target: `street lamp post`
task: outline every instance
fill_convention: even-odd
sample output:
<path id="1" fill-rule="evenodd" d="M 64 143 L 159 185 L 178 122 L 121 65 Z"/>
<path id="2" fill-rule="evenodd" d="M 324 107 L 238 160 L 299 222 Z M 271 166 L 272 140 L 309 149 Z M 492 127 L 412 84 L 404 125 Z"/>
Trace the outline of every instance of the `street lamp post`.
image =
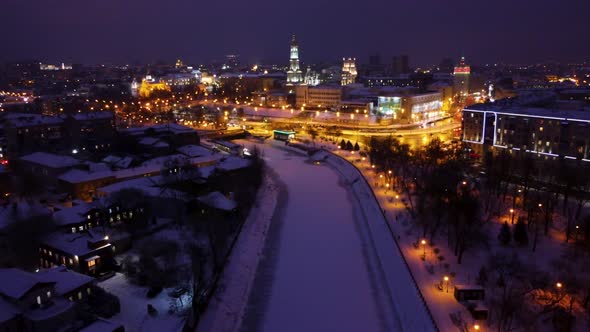
<path id="1" fill-rule="evenodd" d="M 446 287 L 446 292 L 448 293 L 449 288 L 448 285 L 449 281 L 449 277 L 445 275 L 443 279 L 445 283 Z"/>
<path id="2" fill-rule="evenodd" d="M 424 239 L 421 240 L 421 244 L 423 247 L 423 253 L 422 260 L 426 261 L 426 240 Z"/>
<path id="3" fill-rule="evenodd" d="M 512 207 L 510 210 L 511 218 L 511 224 L 514 224 L 514 217 L 515 211 Z"/>

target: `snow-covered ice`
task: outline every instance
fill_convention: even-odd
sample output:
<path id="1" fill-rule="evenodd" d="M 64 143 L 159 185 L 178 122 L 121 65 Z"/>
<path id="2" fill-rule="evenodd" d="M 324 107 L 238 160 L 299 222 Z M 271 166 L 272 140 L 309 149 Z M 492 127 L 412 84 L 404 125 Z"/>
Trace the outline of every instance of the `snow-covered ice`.
<path id="1" fill-rule="evenodd" d="M 265 144 L 262 151 L 269 166 L 278 173 L 288 192 L 288 198 L 284 203 L 284 216 L 278 221 L 280 229 L 272 234 L 266 255 L 276 257 L 265 261 L 258 276 L 258 281 L 252 291 L 250 305 L 241 330 L 250 331 L 380 331 L 393 329 L 389 304 L 382 301 L 383 290 L 380 271 L 374 271 L 371 245 L 363 240 L 363 221 L 353 207 L 354 201 L 338 174 L 332 168 L 317 166 L 305 161 L 307 158 Z"/>

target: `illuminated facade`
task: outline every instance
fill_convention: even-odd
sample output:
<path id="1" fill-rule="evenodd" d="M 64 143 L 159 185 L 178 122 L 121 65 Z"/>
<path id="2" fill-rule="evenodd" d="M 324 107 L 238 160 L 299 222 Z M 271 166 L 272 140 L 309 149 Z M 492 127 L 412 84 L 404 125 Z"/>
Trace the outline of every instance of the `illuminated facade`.
<path id="1" fill-rule="evenodd" d="M 295 91 L 296 95 L 296 103 L 297 107 L 302 107 L 318 109 L 336 109 L 339 105 L 342 99 L 342 88 L 338 86 L 317 86 L 313 87 L 302 85 L 296 87 Z"/>
<path id="2" fill-rule="evenodd" d="M 169 85 L 164 81 L 156 81 L 152 76 L 148 75 L 144 80 L 143 78 L 139 91 L 139 96 L 142 98 L 148 98 L 153 93 L 157 91 L 163 91 L 170 92 L 171 90 Z"/>
<path id="3" fill-rule="evenodd" d="M 526 152 L 535 154 L 546 159 L 555 159 L 562 158 L 590 162 L 590 138 L 587 134 L 590 127 L 590 115 L 584 111 L 570 111 L 541 108 L 521 107 L 505 107 L 477 104 L 463 110 L 463 141 L 470 144 L 473 149 L 482 155 L 489 148 L 496 150 L 506 149 L 510 151 Z"/>
<path id="4" fill-rule="evenodd" d="M 287 84 L 299 84 L 303 82 L 302 72 L 300 68 L 299 58 L 298 51 L 298 45 L 295 34 L 293 33 L 290 48 L 290 64 L 289 69 L 287 72 Z"/>
<path id="5" fill-rule="evenodd" d="M 306 85 L 313 86 L 319 85 L 320 83 L 319 73 L 316 73 L 318 72 L 312 70 L 311 67 L 308 67 L 305 75 L 304 82 Z"/>
<path id="6" fill-rule="evenodd" d="M 470 70 L 470 66 L 465 63 L 465 58 L 462 56 L 459 65 L 454 68 L 454 93 L 461 101 L 465 100 L 469 93 L 469 84 Z"/>
<path id="7" fill-rule="evenodd" d="M 354 58 L 343 58 L 343 63 L 342 74 L 341 85 L 343 86 L 355 83 L 356 81 L 357 75 L 357 71 L 355 63 L 356 59 Z"/>
<path id="8" fill-rule="evenodd" d="M 397 120 L 403 122 L 412 123 L 427 122 L 436 120 L 444 116 L 442 108 L 442 94 L 439 92 L 428 92 L 430 93 L 406 94 L 402 93 L 394 95 L 379 96 L 377 100 L 377 105 L 376 112 L 383 117 L 393 120 Z"/>

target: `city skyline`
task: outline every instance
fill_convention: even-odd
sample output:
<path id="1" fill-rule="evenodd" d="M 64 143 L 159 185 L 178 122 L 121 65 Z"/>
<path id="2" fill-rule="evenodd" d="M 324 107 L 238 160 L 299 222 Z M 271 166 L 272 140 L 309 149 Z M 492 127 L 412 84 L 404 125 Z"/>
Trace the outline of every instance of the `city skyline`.
<path id="1" fill-rule="evenodd" d="M 232 2 L 198 4 L 187 1 L 164 3 L 152 1 L 103 2 L 92 7 L 69 0 L 49 5 L 37 0 L 16 1 L 8 0 L 4 6 L 5 18 L 0 25 L 4 31 L 17 31 L 5 35 L 5 45 L 9 45 L 0 57 L 2 61 L 33 59 L 47 62 L 100 63 L 145 63 L 183 59 L 186 63 L 205 62 L 222 58 L 226 54 L 240 54 L 244 63 L 274 62 L 287 63 L 288 50 L 285 46 L 293 32 L 297 34 L 300 45 L 300 59 L 305 63 L 337 60 L 344 56 L 354 56 L 364 63 L 370 54 L 380 54 L 383 63 L 390 63 L 393 55 L 409 54 L 411 67 L 438 64 L 442 58 L 466 56 L 469 62 L 476 64 L 492 63 L 571 62 L 587 60 L 590 49 L 590 45 L 576 41 L 577 33 L 590 30 L 590 24 L 583 16 L 590 8 L 588 1 L 570 0 L 566 4 L 549 1 L 497 1 L 493 4 L 460 0 L 451 5 L 430 0 L 408 3 L 392 3 L 381 1 L 371 1 L 358 6 L 320 1 L 301 0 L 297 5 L 298 9 L 285 14 L 281 5 L 265 0 L 246 3 Z M 349 38 L 363 34 L 366 38 Z"/>

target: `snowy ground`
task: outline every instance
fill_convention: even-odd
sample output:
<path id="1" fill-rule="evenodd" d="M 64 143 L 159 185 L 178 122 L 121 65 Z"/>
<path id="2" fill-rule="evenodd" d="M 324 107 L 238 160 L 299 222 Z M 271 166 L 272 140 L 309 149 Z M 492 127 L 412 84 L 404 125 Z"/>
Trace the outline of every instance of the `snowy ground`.
<path id="1" fill-rule="evenodd" d="M 349 152 L 335 149 L 335 153 L 352 162 L 363 174 L 372 187 L 374 192 L 386 214 L 388 221 L 394 232 L 399 246 L 406 260 L 438 327 L 442 331 L 458 331 L 451 320 L 449 314 L 459 312 L 469 327 L 477 323 L 481 325 L 486 323 L 473 321 L 470 314 L 463 305 L 457 302 L 453 295 L 454 284 L 473 284 L 481 266 L 485 266 L 492 252 L 503 252 L 509 254 L 516 253 L 525 263 L 536 265 L 546 271 L 555 270 L 551 265 L 553 261 L 559 260 L 563 252 L 564 247 L 562 235 L 556 233 L 555 229 L 550 229 L 550 236 L 540 235 L 536 253 L 529 248 L 501 247 L 495 236 L 499 233 L 502 222 L 510 220 L 510 216 L 507 212 L 512 207 L 511 198 L 498 209 L 506 212 L 499 217 L 493 217 L 485 227 L 489 228 L 487 233 L 491 235 L 488 247 L 475 248 L 466 253 L 460 265 L 456 263 L 456 258 L 446 245 L 445 240 L 437 240 L 437 244 L 433 246 L 429 243 L 426 247 L 426 260 L 422 260 L 423 248 L 417 248 L 412 244 L 421 238 L 420 230 L 413 226 L 401 200 L 395 198 L 396 193 L 403 199 L 404 195 L 386 189 L 383 182 L 371 168 L 368 160 L 361 160 L 360 156 Z M 453 272 L 457 275 L 449 283 L 449 292 L 442 291 L 437 287 L 445 275 L 449 275 Z M 434 246 L 440 250 L 439 254 L 446 258 L 444 262 L 450 266 L 447 270 L 437 262 L 433 250 Z M 574 327 L 575 331 L 586 330 L 587 322 L 582 320 Z M 535 330 L 541 331 L 550 330 L 547 326 L 536 326 Z M 432 273 L 427 270 L 430 266 L 434 268 Z M 523 211 L 518 210 L 518 215 L 524 215 Z M 532 236 L 529 234 L 529 241 L 532 242 Z"/>
<path id="2" fill-rule="evenodd" d="M 279 192 L 281 188 L 274 176 L 269 174 L 265 179 L 257 195 L 257 202 L 250 212 L 232 252 L 216 293 L 209 304 L 198 325 L 197 332 L 229 332 L 237 330 L 240 324 L 253 283 L 256 271 L 262 252 L 266 235 L 271 222 L 274 216 Z"/>
<path id="3" fill-rule="evenodd" d="M 244 322 L 241 331 L 366 331 L 433 330 L 431 323 L 418 323 L 411 328 L 402 328 L 402 319 L 416 323 L 426 318 L 419 312 L 411 312 L 412 317 L 399 315 L 397 310 L 410 301 L 411 308 L 419 295 L 412 284 L 400 285 L 398 294 L 391 293 L 388 278 L 399 271 L 402 276 L 406 267 L 402 265 L 389 266 L 387 274 L 383 269 L 381 259 L 373 239 L 373 234 L 367 226 L 369 216 L 354 192 L 348 189 L 354 184 L 329 167 L 317 166 L 305 161 L 309 158 L 284 149 L 273 142 L 274 147 L 262 146 L 267 164 L 277 172 L 288 191 L 288 200 L 280 202 L 285 216 L 272 224 L 264 261 L 259 269 Z M 393 249 L 395 244 L 389 234 L 389 249 Z M 413 299 L 404 298 L 409 294 Z M 398 302 L 394 310 L 393 302 Z M 410 293 L 402 289 L 409 289 Z"/>
<path id="4" fill-rule="evenodd" d="M 100 287 L 117 296 L 120 300 L 121 312 L 112 318 L 113 321 L 123 324 L 126 331 L 155 331 L 170 332 L 181 331 L 186 317 L 184 313 L 190 308 L 190 297 L 188 293 L 182 295 L 180 299 L 174 299 L 167 294 L 174 289 L 165 289 L 153 299 L 147 297 L 148 288 L 135 285 L 128 281 L 123 274 L 117 273 L 114 277 L 98 283 Z M 187 243 L 202 244 L 204 239 L 195 238 L 191 231 L 179 226 L 169 225 L 168 228 L 163 229 L 148 237 L 137 241 L 129 251 L 119 256 L 121 260 L 127 256 L 139 259 L 141 247 L 160 240 L 167 240 L 176 242 L 179 247 L 176 259 L 176 270 L 187 269 L 190 264 L 190 257 L 183 249 Z M 147 315 L 147 304 L 152 304 L 158 312 L 156 316 Z M 169 313 L 172 303 L 174 303 L 174 313 Z"/>
<path id="5" fill-rule="evenodd" d="M 184 324 L 184 318 L 175 314 L 168 314 L 170 303 L 170 298 L 167 294 L 168 290 L 164 289 L 159 295 L 149 300 L 146 295 L 147 288 L 133 285 L 128 282 L 123 274 L 118 273 L 113 277 L 97 284 L 107 291 L 119 297 L 121 310 L 120 313 L 108 319 L 124 325 L 125 331 L 132 332 L 140 331 L 144 332 L 175 331 L 181 331 Z M 147 312 L 147 304 L 152 304 L 158 312 L 156 316 L 150 316 Z M 190 301 L 186 297 L 185 302 Z"/>

